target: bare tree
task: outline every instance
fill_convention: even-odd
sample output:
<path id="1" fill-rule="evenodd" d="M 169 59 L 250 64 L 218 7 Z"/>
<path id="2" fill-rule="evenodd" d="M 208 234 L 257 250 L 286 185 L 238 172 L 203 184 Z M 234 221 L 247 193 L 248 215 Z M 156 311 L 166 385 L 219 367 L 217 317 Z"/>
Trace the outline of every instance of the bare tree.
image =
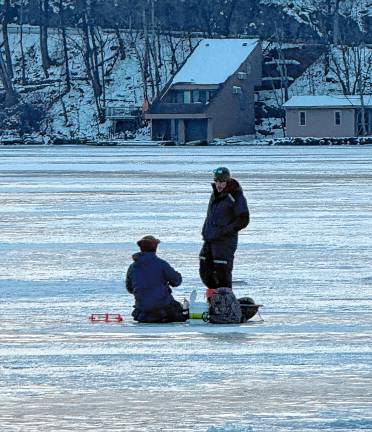
<path id="1" fill-rule="evenodd" d="M 19 18 L 20 32 L 20 41 L 21 61 L 21 73 L 22 77 L 21 79 L 23 84 L 27 83 L 26 82 L 26 59 L 24 49 L 23 34 L 24 14 L 24 0 L 20 0 L 20 14 Z"/>
<path id="2" fill-rule="evenodd" d="M 143 88 L 143 92 L 144 102 L 149 102 L 149 93 L 148 89 L 149 85 L 149 68 L 150 70 L 149 64 L 150 60 L 149 55 L 149 42 L 147 20 L 146 15 L 146 11 L 147 10 L 143 9 L 143 33 L 141 31 L 138 35 L 139 37 L 142 33 L 143 39 L 143 49 L 136 43 L 131 42 L 134 47 L 136 54 L 137 59 L 139 63 L 142 78 Z M 133 41 L 133 34 L 132 39 Z"/>
<path id="3" fill-rule="evenodd" d="M 99 121 L 103 122 L 105 117 L 101 105 L 100 97 L 102 94 L 102 88 L 99 75 L 98 62 L 98 53 L 95 36 L 95 26 L 92 17 L 91 0 L 85 0 L 81 18 L 81 24 L 83 44 L 83 56 L 88 79 L 92 87 Z"/>
<path id="4" fill-rule="evenodd" d="M 155 5 L 154 0 L 151 0 L 151 42 L 149 45 L 149 50 L 152 60 L 153 68 L 154 72 L 153 85 L 152 87 L 155 88 L 155 92 L 153 92 L 153 98 L 158 96 L 160 94 L 161 78 L 162 59 L 161 52 L 161 36 L 155 20 Z"/>
<path id="5" fill-rule="evenodd" d="M 177 71 L 179 67 L 179 63 L 177 53 L 179 48 L 182 43 L 182 38 L 178 37 L 179 38 L 173 36 L 172 32 L 168 31 L 164 36 L 165 43 L 166 43 L 169 48 L 171 54 L 170 63 L 171 68 L 170 70 L 170 74 L 172 75 Z"/>
<path id="6" fill-rule="evenodd" d="M 40 27 L 40 49 L 42 61 L 42 66 L 44 73 L 45 77 L 48 78 L 49 74 L 48 70 L 51 65 L 51 61 L 48 50 L 48 37 L 49 15 L 49 0 L 39 0 L 39 4 L 40 24 L 39 29 Z"/>
<path id="7" fill-rule="evenodd" d="M 126 59 L 126 51 L 124 41 L 122 37 L 120 32 L 119 27 L 115 27 L 115 34 L 117 39 L 120 56 L 120 60 L 122 60 L 122 61 Z"/>
<path id="8" fill-rule="evenodd" d="M 13 72 L 13 68 L 11 55 L 9 41 L 8 29 L 8 25 L 10 22 L 12 14 L 10 0 L 4 0 L 3 8 L 0 15 L 2 28 L 3 48 L 5 55 L 6 68 L 8 76 L 12 79 L 14 75 Z"/>
<path id="9" fill-rule="evenodd" d="M 362 89 L 364 92 L 371 84 L 371 80 L 370 76 L 372 65 L 372 50 L 367 48 L 363 43 L 355 46 L 341 45 L 332 48 L 330 58 L 330 69 L 334 74 L 339 84 L 344 95 L 355 95 Z M 360 84 L 360 80 L 362 80 L 362 84 Z"/>
<path id="10" fill-rule="evenodd" d="M 372 85 L 371 81 L 372 69 L 372 49 L 367 53 L 366 47 L 362 44 L 356 51 L 355 55 L 357 68 L 356 71 L 356 76 L 358 93 L 360 98 L 361 108 L 359 114 L 360 118 L 359 119 L 358 124 L 361 124 L 361 128 L 360 133 L 364 136 L 366 136 L 368 132 L 367 128 L 368 120 L 368 113 L 365 107 L 364 98 L 365 95 L 372 92 Z"/>
<path id="11" fill-rule="evenodd" d="M 4 60 L 2 47 L 4 43 L 0 45 L 0 78 L 3 84 L 5 92 L 5 105 L 9 107 L 17 103 L 18 99 L 18 95 L 13 86 L 11 76 L 8 70 L 6 62 Z"/>
<path id="12" fill-rule="evenodd" d="M 358 113 L 359 133 L 363 135 L 367 134 L 366 123 L 367 113 L 364 102 L 365 95 L 372 93 L 372 83 L 371 79 L 372 71 L 372 51 L 362 43 L 354 46 L 341 45 L 334 47 L 331 52 L 330 63 L 330 69 L 334 74 L 342 91 L 343 95 L 359 95 L 361 108 Z"/>
<path id="13" fill-rule="evenodd" d="M 232 19 L 237 6 L 239 0 L 225 0 L 221 3 L 221 7 L 220 14 L 223 19 L 223 33 L 225 36 L 229 36 L 231 32 L 231 29 Z"/>
<path id="14" fill-rule="evenodd" d="M 275 30 L 272 37 L 272 43 L 266 48 L 271 51 L 272 62 L 275 66 L 276 71 L 278 76 L 272 77 L 271 82 L 272 91 L 275 102 L 275 107 L 278 113 L 277 117 L 280 118 L 280 125 L 283 132 L 283 136 L 285 136 L 285 113 L 282 106 L 289 98 L 289 84 L 290 86 L 287 64 L 284 47 L 284 28 L 279 25 L 275 27 Z"/>
<path id="15" fill-rule="evenodd" d="M 340 29 L 339 25 L 340 17 L 339 12 L 340 4 L 340 0 L 333 0 L 334 5 L 333 14 L 333 44 L 336 45 L 340 42 Z"/>
<path id="16" fill-rule="evenodd" d="M 71 78 L 69 60 L 69 56 L 68 49 L 66 28 L 65 19 L 65 11 L 67 7 L 71 7 L 73 5 L 67 0 L 57 0 L 53 5 L 58 13 L 59 19 L 59 30 L 61 34 L 62 43 L 63 51 L 63 57 L 65 84 L 65 88 L 63 92 L 65 94 L 69 93 L 71 89 Z"/>
<path id="17" fill-rule="evenodd" d="M 105 53 L 106 46 L 111 45 L 116 36 L 110 35 L 103 33 L 99 27 L 96 27 L 95 38 L 97 39 L 99 58 L 98 65 L 97 65 L 100 72 L 102 93 L 102 102 L 101 106 L 103 112 L 105 112 L 106 104 L 106 79 L 111 73 L 117 61 L 121 55 L 120 46 L 115 50 L 112 55 L 106 58 Z"/>

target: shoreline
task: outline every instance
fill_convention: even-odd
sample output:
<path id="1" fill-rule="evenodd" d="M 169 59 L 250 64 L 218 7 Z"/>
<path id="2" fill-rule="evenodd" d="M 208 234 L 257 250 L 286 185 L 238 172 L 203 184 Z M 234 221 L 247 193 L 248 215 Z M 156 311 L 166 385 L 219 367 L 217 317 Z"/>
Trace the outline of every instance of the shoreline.
<path id="1" fill-rule="evenodd" d="M 183 144 L 178 144 L 172 141 L 155 141 L 148 138 L 127 140 L 121 139 L 99 139 L 95 140 L 86 138 L 68 139 L 57 137 L 54 138 L 42 136 L 23 137 L 9 136 L 2 138 L 0 135 L 0 147 L 23 146 L 52 146 L 75 145 L 81 145 L 103 147 L 167 147 L 171 146 L 178 147 L 188 147 L 207 146 L 211 147 L 228 146 L 316 146 L 361 145 L 367 145 L 372 144 L 372 136 L 358 137 L 326 137 L 322 138 L 308 137 L 284 138 L 258 138 L 249 140 L 239 139 L 239 137 L 233 137 L 215 140 L 210 143 L 196 141 Z"/>

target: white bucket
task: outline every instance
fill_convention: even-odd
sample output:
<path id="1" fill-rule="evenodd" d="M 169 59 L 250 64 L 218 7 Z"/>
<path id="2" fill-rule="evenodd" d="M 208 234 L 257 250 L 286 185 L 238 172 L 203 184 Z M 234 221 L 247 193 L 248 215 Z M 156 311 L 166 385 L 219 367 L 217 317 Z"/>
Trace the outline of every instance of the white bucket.
<path id="1" fill-rule="evenodd" d="M 191 294 L 190 298 L 189 313 L 189 318 L 192 319 L 204 319 L 207 317 L 208 311 L 208 304 L 205 302 L 197 302 L 196 300 L 197 294 L 195 289 Z"/>

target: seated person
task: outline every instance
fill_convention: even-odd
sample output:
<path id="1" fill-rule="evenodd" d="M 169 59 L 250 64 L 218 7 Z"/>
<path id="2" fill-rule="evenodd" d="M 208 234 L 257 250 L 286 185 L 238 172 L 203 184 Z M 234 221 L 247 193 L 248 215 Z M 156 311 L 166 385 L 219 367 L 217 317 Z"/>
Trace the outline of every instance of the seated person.
<path id="1" fill-rule="evenodd" d="M 175 287 L 179 286 L 182 281 L 182 276 L 165 261 L 156 255 L 157 246 L 161 241 L 150 235 L 146 235 L 136 243 L 140 248 L 140 252 L 134 254 L 133 257 L 134 262 L 129 266 L 126 277 L 126 287 L 129 293 L 133 294 L 135 298 L 135 303 L 132 315 L 136 321 L 143 322 L 162 323 L 180 321 L 185 321 L 188 317 L 188 311 L 183 311 L 181 304 L 173 298 L 170 286 Z"/>

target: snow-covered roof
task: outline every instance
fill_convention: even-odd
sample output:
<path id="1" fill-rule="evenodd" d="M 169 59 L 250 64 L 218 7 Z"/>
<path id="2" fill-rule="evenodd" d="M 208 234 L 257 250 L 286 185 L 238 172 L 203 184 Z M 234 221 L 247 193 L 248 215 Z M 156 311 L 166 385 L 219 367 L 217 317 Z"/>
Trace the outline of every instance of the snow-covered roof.
<path id="1" fill-rule="evenodd" d="M 346 108 L 354 106 L 361 106 L 361 101 L 360 96 L 356 95 L 349 95 L 345 96 L 341 95 L 332 96 L 324 95 L 320 95 L 318 96 L 293 96 L 285 103 L 283 105 L 284 108 L 315 108 L 319 107 L 326 108 L 339 108 L 344 107 Z M 365 106 L 372 107 L 372 95 L 364 95 L 363 100 Z"/>
<path id="2" fill-rule="evenodd" d="M 176 74 L 172 80 L 172 84 L 182 83 L 199 84 L 219 84 L 225 82 L 227 78 L 233 74 L 251 53 L 258 43 L 258 39 L 204 39 L 203 38 L 182 67 Z"/>

